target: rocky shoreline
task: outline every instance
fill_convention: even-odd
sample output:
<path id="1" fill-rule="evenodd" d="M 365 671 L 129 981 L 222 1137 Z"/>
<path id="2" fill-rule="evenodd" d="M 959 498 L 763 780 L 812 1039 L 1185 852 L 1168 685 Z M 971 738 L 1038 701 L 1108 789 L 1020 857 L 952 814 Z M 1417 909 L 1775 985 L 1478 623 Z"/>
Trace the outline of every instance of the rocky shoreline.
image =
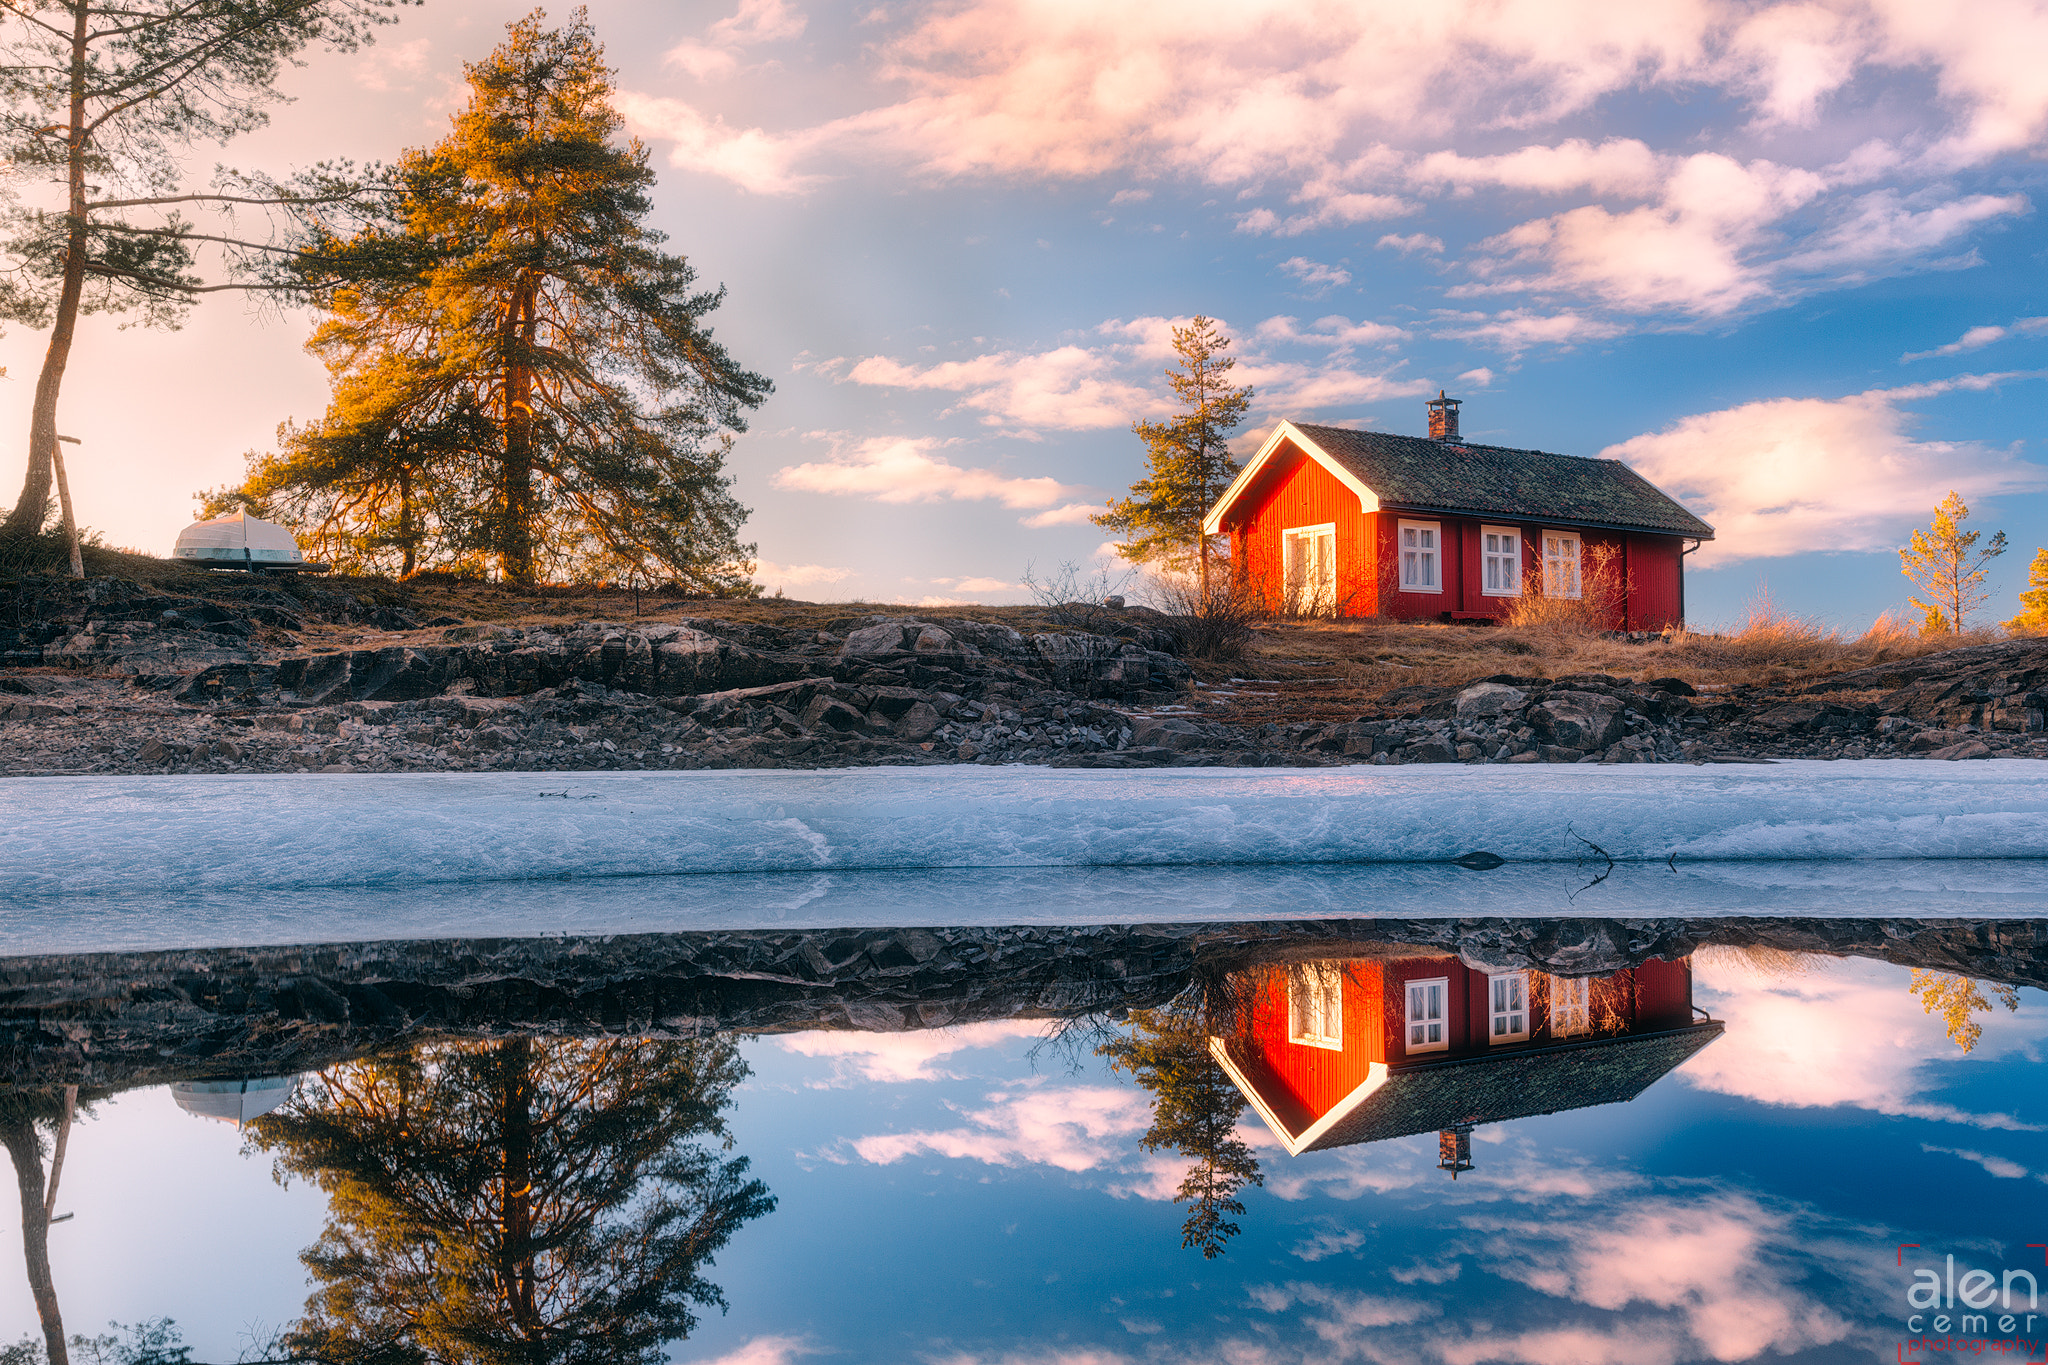
<path id="1" fill-rule="evenodd" d="M 1285 725 L 1247 723 L 1224 689 L 1202 687 L 1180 656 L 1170 620 L 1144 608 L 1090 609 L 1087 628 L 1022 632 L 1000 622 L 864 612 L 815 630 L 689 616 L 537 626 L 431 619 L 320 585 L 247 582 L 199 598 L 128 581 L 40 579 L 0 587 L 0 774 L 811 768 L 874 764 L 1019 763 L 1069 767 L 1328 766 L 1341 764 L 1756 761 L 1782 757 L 2048 758 L 2048 640 L 2018 640 L 1910 659 L 1795 686 L 1702 690 L 1677 677 L 1495 675 L 1453 687 L 1406 687 L 1386 694 L 1353 720 Z"/>
<path id="2" fill-rule="evenodd" d="M 575 1036 L 690 1036 L 825 1029 L 890 1032 L 1008 1019 L 1054 1021 L 1112 1018 L 1170 1000 L 1197 981 L 1264 964 L 1335 957 L 1454 953 L 1476 968 L 1599 975 L 1715 945 L 1830 957 L 1862 958 L 2025 985 L 2048 986 L 2048 928 L 2036 920 L 1791 919 L 1466 919 L 1284 921 L 1243 923 L 758 931 L 388 942 L 0 958 L 0 1071 L 15 1085 L 123 1086 L 297 1072 L 422 1039 Z"/>

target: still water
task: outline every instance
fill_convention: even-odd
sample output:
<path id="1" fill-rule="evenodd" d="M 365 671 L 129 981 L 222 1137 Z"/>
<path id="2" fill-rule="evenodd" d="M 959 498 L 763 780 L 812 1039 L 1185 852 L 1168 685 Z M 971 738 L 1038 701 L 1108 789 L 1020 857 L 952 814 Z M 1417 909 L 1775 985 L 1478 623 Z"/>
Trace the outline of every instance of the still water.
<path id="1" fill-rule="evenodd" d="M 1638 1362 L 2048 1358 L 2048 1138 L 2048 919 L 1704 919 L 1427 919 L 716 932 L 0 958 L 0 1120 L 40 1137 L 45 1174 L 70 1085 L 79 1087 L 49 1226 L 47 1290 L 69 1333 L 114 1339 L 72 1357 L 167 1360 L 175 1339 L 195 1360 L 929 1362 Z M 43 1339 L 18 1217 L 0 1225 L 0 1343 Z"/>

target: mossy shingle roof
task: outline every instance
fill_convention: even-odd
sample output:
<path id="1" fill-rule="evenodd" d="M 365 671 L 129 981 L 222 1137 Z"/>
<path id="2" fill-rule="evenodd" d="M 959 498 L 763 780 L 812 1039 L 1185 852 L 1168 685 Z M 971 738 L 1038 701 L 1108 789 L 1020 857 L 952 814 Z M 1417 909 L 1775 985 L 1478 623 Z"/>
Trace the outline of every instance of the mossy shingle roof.
<path id="1" fill-rule="evenodd" d="M 1490 1054 L 1394 1069 L 1387 1081 L 1307 1149 L 1320 1150 L 1446 1129 L 1463 1124 L 1481 1124 L 1630 1100 L 1723 1033 L 1723 1025 L 1717 1020 L 1667 1032 L 1593 1040 L 1564 1047 Z"/>
<path id="2" fill-rule="evenodd" d="M 1298 423 L 1296 427 L 1376 493 L 1385 507 L 1614 527 L 1712 539 L 1714 529 L 1620 461 Z"/>

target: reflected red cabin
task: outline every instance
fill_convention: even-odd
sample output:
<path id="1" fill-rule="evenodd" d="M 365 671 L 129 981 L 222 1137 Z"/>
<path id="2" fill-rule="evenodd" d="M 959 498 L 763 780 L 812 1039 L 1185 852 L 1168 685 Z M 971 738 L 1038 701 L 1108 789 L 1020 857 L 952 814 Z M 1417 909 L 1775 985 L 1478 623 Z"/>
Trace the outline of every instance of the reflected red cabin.
<path id="1" fill-rule="evenodd" d="M 1525 595 L 1587 600 L 1603 630 L 1660 630 L 1684 624 L 1683 555 L 1714 534 L 1714 529 L 1618 460 L 1578 457 L 1464 441 L 1458 433 L 1458 400 L 1441 395 L 1429 404 L 1432 436 L 1423 438 L 1282 421 L 1214 507 L 1205 524 L 1210 534 L 1228 534 L 1237 581 L 1270 609 L 1321 615 L 1498 621 Z"/>
<path id="2" fill-rule="evenodd" d="M 1211 1037 L 1211 1052 L 1291 1154 L 1631 1099 L 1721 1034 L 1721 1022 L 1694 1016 L 1690 960 L 1655 961 L 1598 978 L 1564 978 L 1526 971 L 1490 973 L 1450 956 L 1300 963 L 1262 976 L 1253 990 L 1247 1024 L 1231 1037 Z"/>

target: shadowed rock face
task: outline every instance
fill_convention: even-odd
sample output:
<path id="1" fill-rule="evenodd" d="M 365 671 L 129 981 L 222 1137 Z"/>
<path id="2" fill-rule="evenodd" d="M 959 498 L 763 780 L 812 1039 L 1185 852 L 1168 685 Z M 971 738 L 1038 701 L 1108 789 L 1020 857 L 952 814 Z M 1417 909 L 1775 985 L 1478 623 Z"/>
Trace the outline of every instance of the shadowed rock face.
<path id="1" fill-rule="evenodd" d="M 1475 967 L 1594 976 L 1716 944 L 1867 958 L 2018 984 L 2048 986 L 2048 922 L 1875 919 L 1549 920 L 1330 920 L 1231 924 L 697 933 L 548 939 L 427 941 L 0 959 L 0 1075 L 13 1085 L 133 1085 L 301 1071 L 423 1039 L 535 1036 L 665 1036 L 828 1029 L 891 1032 L 999 1019 L 1072 1020 L 1161 1005 L 1198 979 L 1272 961 L 1453 952 Z"/>

